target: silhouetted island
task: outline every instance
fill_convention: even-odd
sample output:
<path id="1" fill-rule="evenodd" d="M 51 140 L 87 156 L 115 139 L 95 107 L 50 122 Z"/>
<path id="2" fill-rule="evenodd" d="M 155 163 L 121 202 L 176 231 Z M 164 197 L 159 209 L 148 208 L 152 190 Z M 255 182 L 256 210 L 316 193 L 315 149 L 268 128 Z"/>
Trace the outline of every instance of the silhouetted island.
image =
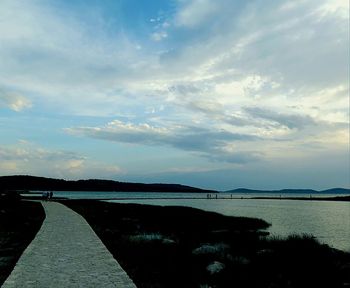
<path id="1" fill-rule="evenodd" d="M 218 191 L 207 190 L 179 184 L 165 184 L 155 183 L 151 184 L 137 183 L 122 182 L 110 180 L 93 179 L 72 181 L 68 180 L 22 175 L 15 175 L 13 176 L 0 176 L 0 190 L 31 190 L 44 191 L 48 190 L 59 191 L 101 191 L 105 192 L 109 191 L 136 192 L 178 192 L 201 193 L 214 193 Z"/>
<path id="2" fill-rule="evenodd" d="M 284 194 L 288 193 L 293 194 L 293 193 L 298 194 L 345 194 L 350 194 L 350 189 L 342 188 L 333 188 L 325 190 L 319 190 L 321 191 L 310 189 L 291 189 L 271 190 L 260 190 L 241 188 L 237 188 L 239 189 L 236 189 L 225 191 L 225 193 L 252 193 L 277 194 Z"/>

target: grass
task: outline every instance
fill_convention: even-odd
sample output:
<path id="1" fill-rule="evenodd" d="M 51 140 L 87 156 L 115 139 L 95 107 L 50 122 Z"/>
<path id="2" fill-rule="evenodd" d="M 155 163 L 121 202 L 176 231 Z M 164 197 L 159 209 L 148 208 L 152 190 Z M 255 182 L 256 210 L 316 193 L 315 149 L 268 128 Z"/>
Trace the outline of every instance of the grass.
<path id="1" fill-rule="evenodd" d="M 45 217 L 44 211 L 40 203 L 23 201 L 15 194 L 8 194 L 0 193 L 0 287 L 11 272 L 20 256 L 38 232 Z"/>
<path id="2" fill-rule="evenodd" d="M 84 216 L 100 238 L 118 261 L 134 281 L 138 287 L 247 287 L 345 287 L 346 283 L 350 283 L 350 254 L 333 249 L 320 243 L 310 235 L 293 235 L 287 238 L 269 238 L 264 230 L 270 225 L 263 220 L 240 217 L 231 217 L 187 207 L 165 207 L 148 205 L 107 203 L 90 200 L 70 200 L 62 202 Z"/>
<path id="3" fill-rule="evenodd" d="M 157 287 L 250 287 L 269 288 L 277 287 L 300 288 L 308 287 L 333 288 L 350 286 L 350 254 L 332 248 L 319 242 L 311 235 L 292 235 L 286 238 L 274 237 L 266 237 L 268 233 L 263 231 L 270 226 L 264 220 L 240 217 L 231 217 L 187 207 L 164 207 L 147 205 L 107 203 L 91 200 L 70 200 L 61 202 L 83 215 L 117 260 L 140 288 Z M 0 285 L 4 282 L 22 253 L 37 233 L 45 216 L 42 206 L 38 203 L 21 200 L 17 195 L 0 193 Z"/>

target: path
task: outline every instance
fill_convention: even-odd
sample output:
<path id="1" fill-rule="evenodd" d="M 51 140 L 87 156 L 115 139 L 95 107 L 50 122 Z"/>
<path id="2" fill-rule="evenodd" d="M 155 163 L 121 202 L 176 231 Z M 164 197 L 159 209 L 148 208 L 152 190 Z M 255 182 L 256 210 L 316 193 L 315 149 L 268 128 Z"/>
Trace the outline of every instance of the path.
<path id="1" fill-rule="evenodd" d="M 55 202 L 42 202 L 46 213 L 46 217 L 40 230 L 33 241 L 26 249 L 8 278 L 3 285 L 2 288 L 25 287 L 45 288 L 52 287 L 114 287 L 127 288 L 136 287 L 132 281 L 118 263 L 113 257 L 82 216 L 65 206 Z"/>

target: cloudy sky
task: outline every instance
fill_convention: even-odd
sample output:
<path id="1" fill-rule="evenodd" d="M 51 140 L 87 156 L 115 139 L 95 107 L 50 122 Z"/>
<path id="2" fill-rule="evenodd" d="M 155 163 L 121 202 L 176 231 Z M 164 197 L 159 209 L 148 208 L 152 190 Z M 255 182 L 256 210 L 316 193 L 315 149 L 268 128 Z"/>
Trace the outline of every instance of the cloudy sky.
<path id="1" fill-rule="evenodd" d="M 0 175 L 25 174 L 73 179 L 84 178 L 99 178 L 141 182 L 171 182 L 222 190 L 240 187 L 265 189 L 350 187 L 349 169 L 349 0 L 339 0 L 247 1 L 239 0 L 153 0 L 147 1 L 125 0 L 0 0 Z"/>

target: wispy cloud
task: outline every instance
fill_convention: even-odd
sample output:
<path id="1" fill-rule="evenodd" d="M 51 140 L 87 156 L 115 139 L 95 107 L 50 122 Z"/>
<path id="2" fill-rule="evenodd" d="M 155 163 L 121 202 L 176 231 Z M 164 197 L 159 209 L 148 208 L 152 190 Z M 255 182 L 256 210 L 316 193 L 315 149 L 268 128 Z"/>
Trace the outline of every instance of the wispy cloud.
<path id="1" fill-rule="evenodd" d="M 10 92 L 6 92 L 6 91 L 0 88 L 0 108 L 6 107 L 17 112 L 19 112 L 24 109 L 29 108 L 33 105 L 32 104 L 31 101 L 27 98 L 17 93 Z"/>
<path id="2" fill-rule="evenodd" d="M 129 123 L 124 123 L 120 121 L 114 121 L 103 127 L 78 127 L 65 129 L 67 133 L 75 135 L 84 136 L 112 141 L 126 143 L 141 145 L 161 146 L 166 145 L 182 150 L 194 152 L 201 156 L 203 156 L 212 160 L 236 163 L 241 163 L 258 159 L 257 153 L 252 153 L 240 151 L 231 151 L 227 148 L 227 144 L 237 141 L 256 141 L 258 138 L 254 136 L 235 133 L 223 130 L 217 131 L 200 127 L 189 126 L 185 127 L 177 125 L 170 127 L 154 127 L 147 124 L 142 124 L 136 125 Z"/>
<path id="3" fill-rule="evenodd" d="M 320 155 L 326 151 L 336 151 L 350 144 L 345 127 L 349 121 L 349 2 L 340 0 L 320 0 L 284 2 L 268 1 L 205 0 L 175 1 L 164 10 L 161 1 L 153 6 L 144 0 L 135 7 L 133 1 L 106 3 L 102 1 L 87 5 L 61 3 L 39 0 L 35 1 L 3 0 L 0 4 L 0 88 L 0 107 L 20 111 L 32 106 L 32 117 L 41 112 L 68 120 L 54 131 L 66 141 L 79 141 L 71 135 L 81 135 L 113 142 L 172 148 L 207 161 L 208 168 L 215 161 L 235 163 L 245 163 L 273 159 L 278 162 L 288 149 L 290 157 L 312 153 Z M 153 12 L 144 19 L 137 13 L 123 17 L 125 5 L 131 11 L 142 10 L 145 14 Z M 81 123 L 67 124 L 70 117 L 82 119 Z M 87 162 L 83 159 L 73 159 L 72 166 L 79 167 L 79 161 Z M 62 126 L 69 127 L 68 134 L 60 135 Z M 327 141 L 331 129 L 334 142 Z M 9 169 L 16 166 L 8 162 Z M 108 124 L 111 119 L 119 119 Z"/>
<path id="4" fill-rule="evenodd" d="M 238 1 L 220 0 L 215 2 L 203 0 L 179 1 L 175 11 L 160 22 L 150 38 L 157 41 L 168 39 L 163 45 L 154 47 L 147 43 L 136 40 L 130 31 L 113 26 L 113 38 L 107 22 L 100 13 L 90 21 L 72 11 L 64 18 L 65 11 L 44 1 L 22 3 L 14 1 L 2 1 L 0 35 L 3 44 L 0 49 L 0 84 L 11 88 L 16 92 L 31 95 L 31 100 L 52 109 L 82 115 L 116 115 L 126 113 L 145 116 L 144 105 L 170 107 L 185 100 L 194 103 L 201 101 L 221 106 L 222 113 L 227 114 L 228 110 L 240 111 L 245 106 L 262 105 L 275 112 L 276 106 L 292 106 L 297 102 L 306 106 L 315 105 L 315 96 L 320 90 L 336 88 L 341 85 L 348 87 L 348 61 L 347 12 L 348 5 L 337 1 L 301 1 L 296 5 L 254 2 L 249 5 Z M 198 105 L 192 105 L 191 113 L 198 113 Z M 329 114 L 327 106 L 323 105 L 323 116 Z M 177 117 L 177 109 L 172 109 L 173 116 Z"/>
<path id="5" fill-rule="evenodd" d="M 219 9 L 218 5 L 216 2 L 208 0 L 194 0 L 192 1 L 180 1 L 180 7 L 178 11 L 175 16 L 175 21 L 174 21 L 177 26 L 183 26 L 187 28 L 195 28 L 206 23 L 210 20 L 211 16 L 215 17 Z"/>
<path id="6" fill-rule="evenodd" d="M 256 118 L 269 121 L 289 128 L 290 129 L 301 129 L 305 126 L 311 125 L 315 125 L 317 123 L 309 115 L 287 114 L 280 113 L 267 109 L 256 107 L 248 107 L 244 109 L 248 114 Z"/>
<path id="7" fill-rule="evenodd" d="M 0 146 L 0 174 L 27 174 L 42 175 L 54 177 L 75 178 L 84 178 L 95 177 L 95 175 L 105 175 L 105 177 L 113 177 L 123 172 L 118 166 L 108 165 L 91 160 L 79 154 L 70 151 L 46 149 L 32 143 L 25 141 L 20 141 L 19 143 L 9 146 Z"/>
<path id="8" fill-rule="evenodd" d="M 160 41 L 168 37 L 168 34 L 164 31 L 158 31 L 160 32 L 155 32 L 151 34 L 151 36 L 152 40 L 156 41 Z"/>

